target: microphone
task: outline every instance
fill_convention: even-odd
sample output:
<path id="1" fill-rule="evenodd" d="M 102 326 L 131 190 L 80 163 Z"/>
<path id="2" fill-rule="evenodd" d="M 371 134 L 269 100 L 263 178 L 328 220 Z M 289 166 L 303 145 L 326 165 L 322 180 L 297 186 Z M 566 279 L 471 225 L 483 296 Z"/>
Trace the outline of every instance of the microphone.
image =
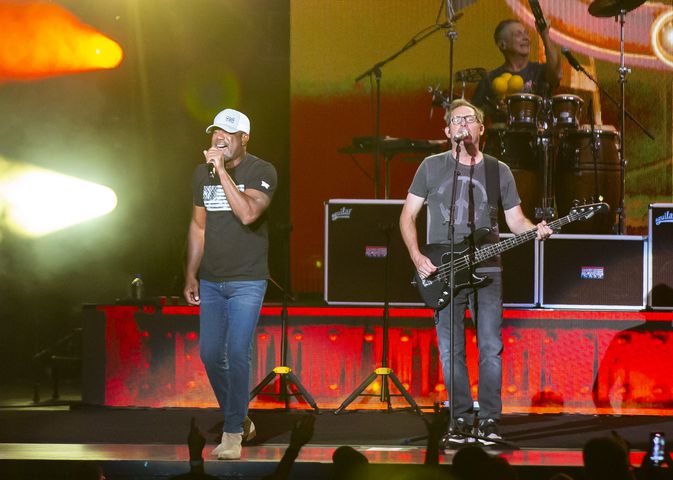
<path id="1" fill-rule="evenodd" d="M 470 137 L 470 132 L 466 129 L 464 128 L 460 130 L 453 136 L 452 140 L 456 143 L 456 144 L 460 142 L 469 137 Z"/>
<path id="2" fill-rule="evenodd" d="M 214 165 L 210 163 L 207 163 L 208 173 L 210 179 L 214 179 L 215 177 L 215 172 Z"/>
<path id="3" fill-rule="evenodd" d="M 566 57 L 569 63 L 575 70 L 580 71 L 584 71 L 584 69 L 580 63 L 578 61 L 566 47 L 563 47 L 561 50 L 562 54 Z"/>

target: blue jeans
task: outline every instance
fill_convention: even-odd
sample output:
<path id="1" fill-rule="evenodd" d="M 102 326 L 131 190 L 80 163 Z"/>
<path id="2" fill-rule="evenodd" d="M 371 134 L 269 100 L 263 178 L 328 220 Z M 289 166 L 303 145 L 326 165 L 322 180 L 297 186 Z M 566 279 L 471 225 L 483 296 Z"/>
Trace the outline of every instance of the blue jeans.
<path id="1" fill-rule="evenodd" d="M 454 385 L 453 414 L 454 418 L 463 418 L 470 426 L 474 418 L 473 404 L 466 360 L 465 333 L 465 310 L 469 307 L 476 329 L 479 354 L 479 377 L 478 388 L 479 420 L 491 419 L 500 420 L 502 408 L 501 392 L 502 378 L 502 284 L 501 273 L 487 273 L 490 280 L 489 284 L 478 289 L 466 288 L 459 291 L 454 299 Z M 450 306 L 440 311 L 435 320 L 438 343 L 447 393 L 451 376 L 450 367 Z"/>
<path id="2" fill-rule="evenodd" d="M 200 355 L 224 418 L 223 432 L 232 433 L 241 433 L 243 422 L 248 412 L 252 341 L 259 317 L 267 284 L 267 280 L 212 282 L 200 279 Z"/>

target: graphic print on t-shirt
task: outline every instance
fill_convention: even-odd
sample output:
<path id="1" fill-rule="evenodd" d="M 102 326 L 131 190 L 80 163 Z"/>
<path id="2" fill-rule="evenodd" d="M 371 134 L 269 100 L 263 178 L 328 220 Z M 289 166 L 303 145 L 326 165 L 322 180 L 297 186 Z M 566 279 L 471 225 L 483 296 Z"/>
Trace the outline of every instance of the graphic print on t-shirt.
<path id="1" fill-rule="evenodd" d="M 468 223 L 469 207 L 469 194 L 470 178 L 463 173 L 457 178 L 456 206 L 455 213 L 456 211 L 455 225 L 465 225 Z M 486 214 L 488 203 L 485 185 L 473 177 L 472 181 L 474 202 L 476 206 L 474 220 L 477 225 L 481 217 Z M 439 186 L 438 193 L 441 197 L 446 192 L 450 192 L 453 178 L 449 178 Z M 440 209 L 445 221 L 448 222 L 449 218 L 449 205 L 442 203 Z"/>
<path id="2" fill-rule="evenodd" d="M 203 197 L 204 205 L 207 211 L 231 211 L 231 208 L 221 185 L 203 185 Z M 242 192 L 245 190 L 245 186 L 241 184 L 242 185 L 237 185 L 238 190 Z"/>

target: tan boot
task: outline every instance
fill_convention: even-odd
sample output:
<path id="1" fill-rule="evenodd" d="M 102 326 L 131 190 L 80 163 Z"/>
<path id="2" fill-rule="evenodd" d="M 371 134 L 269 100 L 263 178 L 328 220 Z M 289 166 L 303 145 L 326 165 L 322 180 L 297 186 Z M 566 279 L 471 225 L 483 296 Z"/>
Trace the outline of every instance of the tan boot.
<path id="1" fill-rule="evenodd" d="M 210 453 L 210 455 L 217 457 L 221 452 L 227 449 L 226 438 L 227 440 L 226 433 L 223 433 L 222 436 L 221 441 Z M 244 435 L 243 438 L 245 438 Z"/>
<path id="2" fill-rule="evenodd" d="M 222 438 L 222 442 L 215 450 L 219 450 L 216 455 L 219 460 L 233 460 L 241 458 L 241 446 L 243 435 L 242 433 L 228 433 L 224 432 Z"/>

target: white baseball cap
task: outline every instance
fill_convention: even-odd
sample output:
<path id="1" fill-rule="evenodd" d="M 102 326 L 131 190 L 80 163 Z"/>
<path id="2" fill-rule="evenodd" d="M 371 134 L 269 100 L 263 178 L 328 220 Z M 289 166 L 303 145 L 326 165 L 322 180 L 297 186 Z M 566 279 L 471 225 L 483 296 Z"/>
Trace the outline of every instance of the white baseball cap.
<path id="1" fill-rule="evenodd" d="M 242 132 L 248 134 L 250 133 L 250 120 L 246 115 L 238 111 L 231 109 L 225 109 L 217 114 L 214 119 L 213 124 L 206 129 L 206 133 L 211 133 L 214 128 L 219 128 L 230 133 Z"/>

